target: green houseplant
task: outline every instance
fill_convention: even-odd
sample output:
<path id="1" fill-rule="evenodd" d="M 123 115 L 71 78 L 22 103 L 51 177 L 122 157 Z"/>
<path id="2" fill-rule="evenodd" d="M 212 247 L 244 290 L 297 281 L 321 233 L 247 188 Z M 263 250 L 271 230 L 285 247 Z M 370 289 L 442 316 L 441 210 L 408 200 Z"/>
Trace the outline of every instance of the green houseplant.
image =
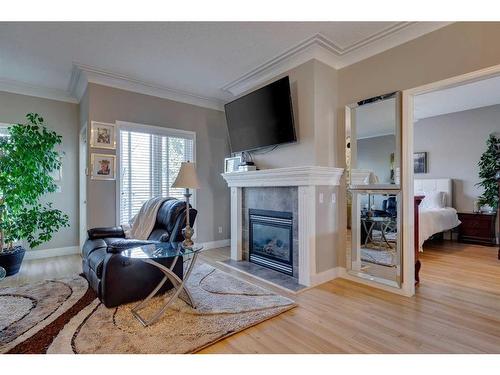
<path id="1" fill-rule="evenodd" d="M 27 120 L 26 124 L 15 124 L 9 127 L 7 137 L 0 137 L 0 266 L 6 269 L 8 276 L 18 272 L 25 252 L 23 246 L 15 245 L 16 241 L 24 240 L 33 248 L 51 239 L 54 233 L 62 227 L 68 226 L 68 216 L 59 210 L 52 207 L 52 203 L 42 202 L 42 197 L 48 193 L 55 192 L 57 187 L 51 173 L 61 168 L 61 155 L 54 148 L 61 143 L 62 137 L 50 130 L 44 125 L 43 118 L 37 114 L 31 113 L 26 116 Z"/>
<path id="2" fill-rule="evenodd" d="M 500 154 L 498 153 L 498 149 L 500 142 L 500 137 L 491 134 L 487 141 L 487 149 L 482 155 L 478 163 L 479 169 L 479 176 L 481 180 L 477 185 L 482 187 L 484 190 L 483 194 L 479 197 L 478 202 L 481 206 L 489 206 L 492 210 L 496 210 L 499 202 L 498 191 L 498 186 L 496 178 L 496 174 L 500 169 Z"/>

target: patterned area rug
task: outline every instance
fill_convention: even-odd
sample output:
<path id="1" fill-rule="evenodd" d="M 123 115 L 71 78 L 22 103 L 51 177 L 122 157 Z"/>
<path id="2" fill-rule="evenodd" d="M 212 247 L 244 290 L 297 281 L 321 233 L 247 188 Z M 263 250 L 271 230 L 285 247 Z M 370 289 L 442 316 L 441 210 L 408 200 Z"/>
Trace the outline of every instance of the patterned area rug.
<path id="1" fill-rule="evenodd" d="M 87 291 L 88 287 L 87 281 L 78 275 L 74 277 L 57 280 L 50 280 L 35 284 L 31 284 L 18 287 L 0 288 L 0 353 L 4 353 L 33 337 L 52 323 L 81 299 Z"/>
<path id="2" fill-rule="evenodd" d="M 89 298 L 88 292 L 67 312 L 43 329 L 38 329 L 36 335 L 49 343 L 41 348 L 29 336 L 17 346 L 1 347 L 3 351 L 18 352 L 77 353 L 190 353 L 195 352 L 215 342 L 282 313 L 296 306 L 292 300 L 231 276 L 204 263 L 198 263 L 187 283 L 192 295 L 197 304 L 197 308 L 193 309 L 180 299 L 152 326 L 145 328 L 132 316 L 131 309 L 135 304 L 124 305 L 117 308 L 108 309 L 95 298 Z M 0 328 L 8 323 L 11 328 L 16 318 L 29 312 L 31 298 L 39 299 L 38 294 L 31 292 L 24 295 L 25 299 L 12 300 L 8 307 L 9 311 L 16 311 L 16 317 L 9 315 L 0 300 Z M 149 316 L 164 303 L 164 296 L 153 298 L 149 307 L 140 312 L 145 316 Z M 40 295 L 52 294 L 53 285 L 46 282 L 44 293 L 41 284 L 38 288 Z M 0 290 L 0 295 L 6 295 L 5 290 Z M 46 330 L 50 340 L 44 336 Z M 30 290 L 28 285 L 25 290 Z M 15 294 L 11 289 L 10 294 Z M 20 342 L 20 337 L 15 341 Z"/>

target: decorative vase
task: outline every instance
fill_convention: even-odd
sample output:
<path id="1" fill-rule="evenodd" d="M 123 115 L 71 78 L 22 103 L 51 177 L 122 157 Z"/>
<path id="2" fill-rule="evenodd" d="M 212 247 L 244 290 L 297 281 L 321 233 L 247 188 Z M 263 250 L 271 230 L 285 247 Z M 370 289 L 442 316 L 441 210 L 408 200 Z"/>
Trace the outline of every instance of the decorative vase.
<path id="1" fill-rule="evenodd" d="M 20 269 L 25 253 L 25 249 L 21 246 L 16 246 L 11 250 L 3 250 L 0 254 L 0 267 L 4 268 L 6 272 L 6 276 L 10 276 L 18 273 Z"/>

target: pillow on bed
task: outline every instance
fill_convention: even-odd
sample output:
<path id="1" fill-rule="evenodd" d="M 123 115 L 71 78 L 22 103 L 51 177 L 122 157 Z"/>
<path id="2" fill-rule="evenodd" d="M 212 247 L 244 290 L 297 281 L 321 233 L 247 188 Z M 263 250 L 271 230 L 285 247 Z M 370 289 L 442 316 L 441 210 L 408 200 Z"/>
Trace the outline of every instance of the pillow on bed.
<path id="1" fill-rule="evenodd" d="M 444 192 L 431 192 L 429 193 L 425 193 L 425 197 L 422 201 L 420 206 L 425 209 L 435 209 L 444 208 L 445 206 L 446 197 Z"/>

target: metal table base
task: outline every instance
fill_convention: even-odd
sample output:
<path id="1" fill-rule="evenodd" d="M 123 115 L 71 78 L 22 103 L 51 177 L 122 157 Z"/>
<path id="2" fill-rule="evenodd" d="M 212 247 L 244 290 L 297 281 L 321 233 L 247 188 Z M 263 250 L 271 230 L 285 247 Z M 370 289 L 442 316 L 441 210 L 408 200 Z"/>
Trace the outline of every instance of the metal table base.
<path id="1" fill-rule="evenodd" d="M 178 260 L 179 256 L 175 257 L 170 267 L 167 267 L 151 259 L 141 259 L 142 261 L 154 266 L 164 273 L 164 277 L 151 293 L 142 301 L 132 309 L 132 313 L 143 326 L 146 327 L 156 322 L 163 314 L 168 307 L 184 292 L 186 298 L 181 298 L 193 308 L 197 308 L 193 298 L 186 285 L 186 283 L 190 276 L 197 258 L 198 253 L 194 253 L 182 280 L 172 271 Z M 171 282 L 175 291 L 173 295 L 168 298 L 166 296 L 166 301 L 162 307 L 155 312 L 151 318 L 147 319 L 140 315 L 139 311 L 145 308 L 148 302 L 155 296 L 168 279 Z"/>

